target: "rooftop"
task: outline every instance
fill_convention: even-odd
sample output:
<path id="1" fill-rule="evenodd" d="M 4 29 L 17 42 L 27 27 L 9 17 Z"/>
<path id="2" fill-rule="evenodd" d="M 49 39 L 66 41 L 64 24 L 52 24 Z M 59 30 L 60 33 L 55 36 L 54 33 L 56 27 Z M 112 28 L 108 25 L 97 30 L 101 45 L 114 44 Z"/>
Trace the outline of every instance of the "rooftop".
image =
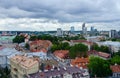
<path id="1" fill-rule="evenodd" d="M 111 69 L 113 73 L 115 73 L 120 72 L 120 65 L 114 65 L 109 67 L 111 68 Z"/>
<path id="2" fill-rule="evenodd" d="M 116 46 L 120 46 L 120 42 L 110 41 L 105 41 L 103 42 L 96 42 L 98 43 L 106 45 L 111 45 Z"/>
<path id="3" fill-rule="evenodd" d="M 56 50 L 54 53 L 54 55 L 60 58 L 65 58 L 66 56 L 69 52 L 69 50 Z"/>
<path id="4" fill-rule="evenodd" d="M 72 60 L 71 63 L 73 66 L 79 66 L 77 67 L 87 68 L 87 64 L 89 63 L 89 58 L 85 58 L 81 57 L 83 58 L 77 58 Z"/>
<path id="5" fill-rule="evenodd" d="M 38 52 L 44 49 L 44 52 L 48 52 L 47 51 L 47 49 L 53 44 L 48 40 L 35 40 L 37 41 L 32 41 L 28 44 L 30 44 L 30 50 L 33 52 Z M 46 48 L 46 51 L 45 50 Z"/>
<path id="6" fill-rule="evenodd" d="M 28 57 L 21 55 L 17 55 L 15 56 L 14 56 L 11 58 L 14 62 L 18 64 L 18 62 L 21 66 L 22 67 L 27 69 L 28 68 L 29 68 L 34 65 L 38 63 L 38 61 L 33 58 Z"/>
<path id="7" fill-rule="evenodd" d="M 39 72 L 34 74 L 29 75 L 30 77 L 31 78 L 47 78 L 52 76 L 53 77 L 58 76 L 58 74 L 61 78 L 62 76 L 62 75 L 66 73 L 71 74 L 76 73 L 80 73 L 81 71 L 79 68 L 75 67 L 65 67 L 63 68 L 59 67 L 57 68 L 56 68 L 52 70 L 47 70 L 43 72 Z M 79 76 L 74 78 L 80 78 L 80 75 L 76 75 Z"/>
<path id="8" fill-rule="evenodd" d="M 105 58 L 109 58 L 111 55 L 107 53 L 103 52 L 100 52 L 93 50 L 89 51 L 88 50 L 88 55 L 95 55 Z"/>

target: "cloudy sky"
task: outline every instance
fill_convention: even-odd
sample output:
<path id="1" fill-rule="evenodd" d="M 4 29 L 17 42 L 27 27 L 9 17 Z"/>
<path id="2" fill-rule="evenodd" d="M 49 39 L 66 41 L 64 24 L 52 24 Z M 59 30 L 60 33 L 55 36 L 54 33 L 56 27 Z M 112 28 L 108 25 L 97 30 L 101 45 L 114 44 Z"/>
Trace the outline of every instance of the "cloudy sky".
<path id="1" fill-rule="evenodd" d="M 92 25 L 93 26 L 99 30 L 109 30 L 113 29 L 120 30 L 120 0 L 0 0 L 0 30 L 16 30 L 23 31 L 21 30 L 32 31 L 39 31 L 56 30 L 57 28 L 61 28 L 64 30 L 70 30 L 70 27 L 73 26 L 75 27 L 75 30 L 81 30 L 81 26 L 83 22 L 86 22 L 86 26 L 88 27 L 88 31 Z"/>

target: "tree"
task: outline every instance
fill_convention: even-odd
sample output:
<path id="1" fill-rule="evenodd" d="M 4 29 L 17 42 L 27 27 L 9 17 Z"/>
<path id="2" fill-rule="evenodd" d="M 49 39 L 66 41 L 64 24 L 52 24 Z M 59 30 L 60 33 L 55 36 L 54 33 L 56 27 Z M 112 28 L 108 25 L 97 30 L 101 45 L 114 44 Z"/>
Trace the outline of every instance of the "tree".
<path id="1" fill-rule="evenodd" d="M 114 41 L 118 40 L 115 38 L 110 39 L 113 41 Z"/>
<path id="2" fill-rule="evenodd" d="M 55 44 L 51 47 L 51 51 L 54 52 L 55 50 L 59 50 L 58 46 Z"/>
<path id="3" fill-rule="evenodd" d="M 100 46 L 100 47 L 99 51 L 106 52 L 106 53 L 110 53 L 109 48 L 110 47 L 104 46 Z"/>
<path id="4" fill-rule="evenodd" d="M 5 68 L 1 68 L 0 66 L 0 78 L 10 78 L 10 71 L 7 66 Z"/>
<path id="5" fill-rule="evenodd" d="M 116 55 L 120 56 L 120 50 L 117 51 L 119 52 L 114 52 L 112 56 L 116 56 Z"/>
<path id="6" fill-rule="evenodd" d="M 99 51 L 100 49 L 100 48 L 97 44 L 93 44 L 92 49 L 93 50 Z"/>
<path id="7" fill-rule="evenodd" d="M 114 64 L 116 63 L 120 65 L 120 56 L 118 55 L 114 56 L 111 60 L 111 64 L 115 65 Z"/>
<path id="8" fill-rule="evenodd" d="M 81 57 L 86 57 L 87 55 L 86 51 L 87 52 L 88 51 L 88 47 L 86 45 L 79 43 L 81 44 L 76 44 L 70 48 L 70 53 L 69 54 L 71 58 L 74 58 L 78 56 Z"/>
<path id="9" fill-rule="evenodd" d="M 31 36 L 30 39 L 32 41 L 37 40 L 39 38 L 36 36 Z"/>
<path id="10" fill-rule="evenodd" d="M 109 62 L 98 57 L 90 57 L 90 61 L 88 65 L 88 67 L 90 71 L 91 76 L 94 77 L 96 75 L 98 77 L 106 77 L 111 75 L 112 73 L 112 71 L 111 71 Z"/>
<path id="11" fill-rule="evenodd" d="M 25 48 L 29 49 L 30 47 L 28 43 L 26 43 L 25 46 Z"/>
<path id="12" fill-rule="evenodd" d="M 25 37 L 23 36 L 17 36 L 13 39 L 13 43 L 19 43 L 24 42 Z"/>
<path id="13" fill-rule="evenodd" d="M 52 48 L 51 46 L 51 51 L 54 52 L 56 50 L 69 50 L 70 48 L 69 43 L 65 42 L 66 43 L 60 43 L 56 45 L 57 44 L 53 44 Z"/>
<path id="14" fill-rule="evenodd" d="M 54 44 L 58 44 L 58 38 L 56 36 L 46 35 L 38 35 L 38 37 L 37 35 L 38 39 L 43 40 L 49 40 Z"/>
<path id="15" fill-rule="evenodd" d="M 93 44 L 92 49 L 93 50 L 100 51 L 108 53 L 110 53 L 109 48 L 110 47 L 104 46 L 103 45 L 99 47 L 97 44 Z"/>

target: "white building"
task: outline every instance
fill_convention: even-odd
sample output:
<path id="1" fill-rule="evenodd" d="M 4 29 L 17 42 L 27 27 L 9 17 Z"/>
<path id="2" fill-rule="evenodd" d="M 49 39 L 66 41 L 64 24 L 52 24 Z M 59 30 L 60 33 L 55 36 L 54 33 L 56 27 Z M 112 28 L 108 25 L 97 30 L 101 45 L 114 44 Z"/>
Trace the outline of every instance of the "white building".
<path id="1" fill-rule="evenodd" d="M 27 57 L 32 56 L 30 57 L 34 56 L 38 56 L 39 58 L 45 60 L 43 59 L 48 59 L 47 54 L 47 53 L 41 51 L 39 52 L 31 52 L 25 53 L 15 50 L 17 49 L 11 48 L 2 48 L 4 49 L 0 50 L 0 66 L 4 67 L 3 68 L 7 66 L 9 67 L 10 63 L 9 59 L 14 56 L 17 55 L 21 55 L 25 54 L 29 56 Z"/>
<path id="2" fill-rule="evenodd" d="M 95 42 L 100 46 L 105 45 L 103 46 L 108 46 L 112 52 L 118 52 L 120 49 L 120 42 L 107 41 L 103 41 L 105 42 Z"/>
<path id="3" fill-rule="evenodd" d="M 57 28 L 57 32 L 56 35 L 59 36 L 63 36 L 63 32 L 61 28 Z"/>
<path id="4" fill-rule="evenodd" d="M 105 37 L 103 36 L 90 36 L 92 37 L 87 37 L 87 41 L 93 42 L 97 42 L 105 39 Z"/>

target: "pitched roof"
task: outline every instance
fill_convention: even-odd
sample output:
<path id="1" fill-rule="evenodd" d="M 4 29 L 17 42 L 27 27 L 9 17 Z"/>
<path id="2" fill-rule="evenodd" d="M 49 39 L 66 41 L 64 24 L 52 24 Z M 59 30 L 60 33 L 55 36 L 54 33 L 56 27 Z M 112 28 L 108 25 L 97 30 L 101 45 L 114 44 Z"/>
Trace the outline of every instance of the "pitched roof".
<path id="1" fill-rule="evenodd" d="M 56 50 L 54 53 L 54 55 L 60 58 L 65 58 L 65 57 L 69 52 L 69 50 Z"/>
<path id="2" fill-rule="evenodd" d="M 120 65 L 112 65 L 114 66 L 110 66 L 110 67 L 113 73 L 114 72 L 115 73 L 120 72 Z"/>
<path id="3" fill-rule="evenodd" d="M 77 58 L 73 60 L 72 59 L 71 64 L 74 66 L 79 66 L 77 67 L 87 68 L 87 64 L 89 63 L 89 58 Z"/>
<path id="4" fill-rule="evenodd" d="M 92 51 L 88 51 L 88 55 L 95 55 L 105 58 L 109 58 L 111 55 L 107 53 L 94 50 L 90 50 Z"/>
<path id="5" fill-rule="evenodd" d="M 52 43 L 48 40 L 34 40 L 36 41 L 32 41 L 29 43 L 31 48 L 30 49 L 32 52 L 38 52 L 42 50 L 42 51 L 46 52 L 48 51 L 44 49 L 46 49 L 52 45 Z M 31 46 L 32 46 L 33 47 L 31 47 Z M 37 48 L 36 49 L 36 47 L 37 47 Z"/>
<path id="6" fill-rule="evenodd" d="M 17 64 L 18 62 L 20 66 L 21 64 L 21 67 L 26 68 L 26 69 L 29 68 L 34 65 L 38 63 L 38 61 L 33 58 L 31 58 L 21 55 L 15 55 L 17 56 L 13 56 L 11 59 Z"/>
<path id="7" fill-rule="evenodd" d="M 109 58 L 110 56 L 110 54 L 102 52 L 97 52 L 100 54 L 98 55 L 105 58 Z"/>

